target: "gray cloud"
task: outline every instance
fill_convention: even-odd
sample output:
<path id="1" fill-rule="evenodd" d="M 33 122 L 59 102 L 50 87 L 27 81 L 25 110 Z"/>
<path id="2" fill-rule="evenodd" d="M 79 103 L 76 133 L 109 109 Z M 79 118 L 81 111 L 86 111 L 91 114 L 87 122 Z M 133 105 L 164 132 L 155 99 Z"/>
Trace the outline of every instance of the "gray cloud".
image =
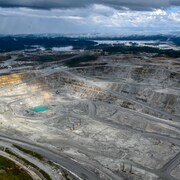
<path id="1" fill-rule="evenodd" d="M 149 32 L 161 33 L 165 31 L 174 31 L 180 28 L 180 8 L 175 7 L 164 9 L 155 9 L 152 11 L 142 11 L 126 10 L 122 10 L 111 8 L 116 6 L 117 5 L 115 1 L 111 0 L 111 6 L 110 8 L 109 1 L 103 1 L 103 5 L 97 5 L 90 6 L 83 8 L 75 8 L 77 9 L 68 8 L 50 9 L 52 10 L 41 9 L 19 8 L 0 8 L 0 20 L 1 24 L 0 29 L 0 34 L 27 34 L 60 33 L 66 34 L 71 33 L 123 33 L 122 34 L 138 32 Z"/>
<path id="2" fill-rule="evenodd" d="M 40 9 L 54 9 L 58 8 L 62 9 L 73 8 L 79 8 L 84 7 L 95 4 L 100 4 L 118 9 L 129 8 L 129 9 L 138 10 L 150 10 L 156 8 L 164 8 L 172 6 L 180 6 L 180 0 L 0 0 L 0 6 L 3 7 L 24 7 Z"/>
<path id="3" fill-rule="evenodd" d="M 63 8 L 71 8 L 82 7 L 86 5 L 86 0 L 80 0 L 76 1 L 72 0 L 40 0 L 0 0 L 0 6 L 3 7 L 26 7 L 30 8 L 45 9 Z"/>
<path id="4" fill-rule="evenodd" d="M 179 6 L 180 6 L 180 1 L 178 0 L 172 0 L 170 1 L 172 5 Z"/>

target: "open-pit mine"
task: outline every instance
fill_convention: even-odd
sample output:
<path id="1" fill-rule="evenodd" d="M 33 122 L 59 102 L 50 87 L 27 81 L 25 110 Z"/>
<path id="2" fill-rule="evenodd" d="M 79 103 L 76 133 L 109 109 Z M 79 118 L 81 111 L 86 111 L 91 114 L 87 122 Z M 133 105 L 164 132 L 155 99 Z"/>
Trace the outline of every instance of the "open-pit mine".
<path id="1" fill-rule="evenodd" d="M 127 54 L 107 54 L 95 51 L 71 52 L 46 52 L 42 54 L 17 51 L 18 52 L 1 53 L 0 64 L 0 155 L 10 159 L 15 162 L 27 172 L 32 179 L 73 179 L 94 180 L 98 179 L 107 180 L 118 180 L 122 179 L 133 180 L 180 180 L 180 59 L 163 56 L 155 56 L 151 53 Z M 6 171 L 0 168 L 0 175 Z M 72 62 L 79 60 L 76 64 Z"/>

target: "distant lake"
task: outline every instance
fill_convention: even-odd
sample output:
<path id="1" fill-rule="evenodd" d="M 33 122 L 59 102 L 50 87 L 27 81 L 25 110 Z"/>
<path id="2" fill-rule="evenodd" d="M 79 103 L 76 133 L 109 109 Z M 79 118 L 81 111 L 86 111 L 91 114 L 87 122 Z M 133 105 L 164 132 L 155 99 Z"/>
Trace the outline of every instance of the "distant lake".
<path id="1" fill-rule="evenodd" d="M 53 47 L 52 50 L 55 51 L 72 51 L 73 50 L 73 46 L 67 46 L 65 47 Z"/>
<path id="2" fill-rule="evenodd" d="M 130 42 L 140 44 L 144 44 L 148 42 L 149 43 L 154 43 L 157 41 L 149 41 L 135 40 L 95 40 L 94 42 L 98 43 L 98 45 L 101 44 L 110 44 L 108 45 L 115 44 L 124 44 L 128 45 Z"/>

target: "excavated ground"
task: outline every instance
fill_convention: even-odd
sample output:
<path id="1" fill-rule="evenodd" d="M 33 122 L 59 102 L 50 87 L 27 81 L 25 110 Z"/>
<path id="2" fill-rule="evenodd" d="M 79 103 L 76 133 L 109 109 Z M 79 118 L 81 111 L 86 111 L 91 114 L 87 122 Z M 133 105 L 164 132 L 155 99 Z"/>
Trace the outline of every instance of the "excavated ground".
<path id="1" fill-rule="evenodd" d="M 96 168 L 100 171 L 106 173 L 106 175 L 115 179 L 121 178 L 136 179 L 179 179 L 180 175 L 177 160 L 180 161 L 180 67 L 179 63 L 180 59 L 173 59 L 162 57 L 152 57 L 150 53 L 145 55 L 121 55 L 101 56 L 93 63 L 83 63 L 83 67 L 64 68 L 62 63 L 56 64 L 56 68 L 48 62 L 48 66 L 44 66 L 35 64 L 28 70 L 14 68 L 11 70 L 14 74 L 0 75 L 0 125 L 1 130 L 4 134 L 27 139 L 45 146 L 53 148 L 68 155 L 89 168 Z M 31 110 L 38 106 L 43 106 L 49 108 L 45 111 L 37 113 Z"/>

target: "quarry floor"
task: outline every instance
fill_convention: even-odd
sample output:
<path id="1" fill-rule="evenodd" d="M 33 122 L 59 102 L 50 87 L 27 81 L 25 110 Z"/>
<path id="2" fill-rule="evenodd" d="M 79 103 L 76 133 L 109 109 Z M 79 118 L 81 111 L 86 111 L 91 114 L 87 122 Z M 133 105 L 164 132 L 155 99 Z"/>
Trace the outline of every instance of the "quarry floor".
<path id="1" fill-rule="evenodd" d="M 16 66 L 19 62 L 15 60 L 19 54 L 14 54 L 13 59 L 6 61 L 13 66 L 9 69 L 4 69 L 0 70 L 0 121 L 1 135 L 29 142 L 60 153 L 71 159 L 97 175 L 97 179 L 117 179 L 154 180 L 158 179 L 169 180 L 180 179 L 180 173 L 180 81 L 180 59 L 172 59 L 164 57 L 154 57 L 150 54 L 130 55 L 132 54 L 101 56 L 95 61 L 90 64 L 83 63 L 76 67 L 64 67 L 64 61 L 55 62 L 46 64 L 32 64 L 29 66 Z M 32 109 L 41 106 L 48 108 L 41 112 L 33 112 Z"/>

